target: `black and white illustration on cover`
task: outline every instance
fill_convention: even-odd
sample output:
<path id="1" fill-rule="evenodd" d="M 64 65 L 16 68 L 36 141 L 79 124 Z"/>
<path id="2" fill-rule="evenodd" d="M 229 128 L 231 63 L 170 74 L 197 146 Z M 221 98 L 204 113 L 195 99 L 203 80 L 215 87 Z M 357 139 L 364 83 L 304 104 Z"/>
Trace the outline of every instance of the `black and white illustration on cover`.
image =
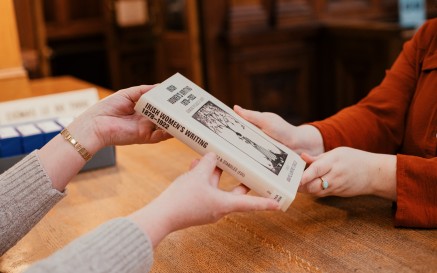
<path id="1" fill-rule="evenodd" d="M 279 174 L 285 162 L 288 155 L 274 144 L 253 130 L 212 102 L 208 100 L 192 117 L 196 120 L 241 151 L 277 175 Z"/>

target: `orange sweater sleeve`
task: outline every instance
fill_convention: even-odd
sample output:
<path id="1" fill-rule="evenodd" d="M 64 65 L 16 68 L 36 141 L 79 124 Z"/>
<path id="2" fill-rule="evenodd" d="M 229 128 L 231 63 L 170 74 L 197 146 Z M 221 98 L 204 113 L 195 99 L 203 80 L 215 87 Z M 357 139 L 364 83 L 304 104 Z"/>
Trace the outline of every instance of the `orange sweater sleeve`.
<path id="1" fill-rule="evenodd" d="M 322 121 L 310 123 L 319 129 L 323 137 L 325 151 L 341 146 L 346 146 L 377 153 L 396 154 L 397 158 L 396 182 L 397 186 L 397 208 L 395 216 L 395 226 L 424 227 L 437 227 L 437 96 L 435 90 L 437 83 L 437 64 L 434 71 L 424 71 L 422 65 L 425 58 L 432 60 L 437 57 L 437 18 L 427 22 L 416 34 L 413 39 L 405 44 L 403 50 L 380 85 L 375 88 L 363 99 L 355 105 L 344 109 L 333 116 Z M 417 95 L 424 90 L 429 94 L 419 105 L 426 118 L 418 119 L 411 109 L 413 102 L 418 106 Z M 406 134 L 408 129 L 411 124 L 422 129 Z M 426 149 L 417 148 L 417 143 L 426 142 Z"/>
<path id="2" fill-rule="evenodd" d="M 397 208 L 395 214 L 395 226 L 430 228 L 437 228 L 437 157 L 427 159 L 415 156 L 410 156 L 398 154 L 397 157 Z"/>

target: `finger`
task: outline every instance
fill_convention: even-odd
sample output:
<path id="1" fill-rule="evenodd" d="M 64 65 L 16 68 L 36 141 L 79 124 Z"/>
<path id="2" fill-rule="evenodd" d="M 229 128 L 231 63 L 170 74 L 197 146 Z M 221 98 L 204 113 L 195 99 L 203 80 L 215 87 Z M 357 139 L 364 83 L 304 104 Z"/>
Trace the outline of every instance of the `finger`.
<path id="1" fill-rule="evenodd" d="M 120 90 L 121 91 L 117 91 L 122 95 L 128 97 L 131 101 L 136 102 L 137 102 L 142 95 L 150 90 L 156 86 L 157 84 L 153 85 L 144 85 L 136 86 Z"/>
<path id="2" fill-rule="evenodd" d="M 326 174 L 330 171 L 330 169 L 329 165 L 325 163 L 321 158 L 320 160 L 313 162 L 304 172 L 302 176 L 301 183 L 301 185 L 304 185 L 309 182 L 321 177 Z"/>
<path id="3" fill-rule="evenodd" d="M 306 188 L 307 182 L 305 185 L 299 184 L 297 191 L 301 193 L 307 193 L 306 190 L 308 189 Z"/>
<path id="4" fill-rule="evenodd" d="M 149 91 L 155 87 L 159 85 L 160 84 L 154 84 L 150 85 L 141 85 L 140 87 L 140 91 L 141 95 L 148 92 Z M 138 98 L 139 100 L 139 97 Z"/>
<path id="5" fill-rule="evenodd" d="M 217 188 L 219 183 L 222 172 L 222 170 L 220 168 L 216 167 L 212 174 L 211 180 L 211 184 L 215 187 Z"/>
<path id="6" fill-rule="evenodd" d="M 157 139 L 158 135 L 155 132 L 156 125 L 151 122 L 148 118 L 144 118 L 146 119 L 141 119 L 138 126 L 137 125 L 138 131 L 138 137 L 140 138 L 139 143 L 155 143 L 160 141 Z M 154 141 L 156 142 L 152 142 L 152 138 Z"/>
<path id="7" fill-rule="evenodd" d="M 272 199 L 267 198 L 263 197 L 244 195 L 231 195 L 230 198 L 230 212 L 243 212 L 250 211 L 273 210 L 280 210 L 279 203 Z"/>
<path id="8" fill-rule="evenodd" d="M 299 191 L 302 193 L 316 194 L 316 195 L 322 191 L 323 190 L 322 186 L 322 182 L 320 178 L 316 178 L 316 179 L 310 181 L 303 185 L 299 186 Z"/>
<path id="9" fill-rule="evenodd" d="M 304 152 L 301 154 L 301 158 L 308 164 L 310 164 L 314 162 L 315 160 L 316 162 L 317 157 L 312 156 Z"/>
<path id="10" fill-rule="evenodd" d="M 195 172 L 200 175 L 207 173 L 208 175 L 213 173 L 214 172 L 216 167 L 217 159 L 215 154 L 211 152 L 209 152 L 202 157 L 197 165 L 192 171 Z"/>
<path id="11" fill-rule="evenodd" d="M 232 193 L 240 195 L 246 194 L 251 190 L 248 187 L 242 184 L 239 185 L 233 188 L 230 192 L 232 192 Z"/>
<path id="12" fill-rule="evenodd" d="M 189 169 L 190 170 L 192 170 L 196 165 L 197 167 L 197 163 L 198 164 L 200 160 L 198 159 L 194 159 L 191 163 Z"/>
<path id="13" fill-rule="evenodd" d="M 155 130 L 151 133 L 150 140 L 146 142 L 151 143 L 157 143 L 171 138 L 174 137 L 165 131 L 161 129 L 156 129 L 158 130 Z"/>
<path id="14" fill-rule="evenodd" d="M 234 106 L 234 111 L 239 115 L 251 123 L 261 128 L 264 127 L 264 121 L 263 116 L 261 112 L 244 109 L 241 107 L 237 105 Z"/>

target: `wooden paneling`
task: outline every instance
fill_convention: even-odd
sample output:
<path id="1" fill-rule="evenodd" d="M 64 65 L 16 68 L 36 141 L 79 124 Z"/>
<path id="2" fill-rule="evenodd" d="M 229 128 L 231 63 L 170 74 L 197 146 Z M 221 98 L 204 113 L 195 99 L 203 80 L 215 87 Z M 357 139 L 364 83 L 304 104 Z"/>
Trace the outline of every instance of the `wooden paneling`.
<path id="1" fill-rule="evenodd" d="M 263 30 L 268 28 L 269 24 L 269 11 L 265 9 L 265 8 L 260 0 L 247 1 L 243 0 L 231 0 L 230 3 L 228 13 L 228 30 L 234 33 L 251 31 L 258 31 Z"/>
<path id="2" fill-rule="evenodd" d="M 227 91 L 230 87 L 229 75 L 227 65 L 228 61 L 228 51 L 224 39 L 224 34 L 226 27 L 227 8 L 228 4 L 227 1 L 208 1 L 208 4 L 204 1 L 200 1 L 200 24 L 202 27 L 202 32 L 203 58 L 205 81 L 204 83 L 207 90 L 216 97 L 229 105 L 232 100 L 231 95 L 233 94 Z"/>
<path id="3" fill-rule="evenodd" d="M 314 19 L 316 15 L 314 10 L 310 1 L 306 0 L 278 0 L 276 5 L 275 12 L 276 17 L 275 21 L 279 29 L 280 28 L 284 28 L 291 27 L 302 22 Z"/>
<path id="4" fill-rule="evenodd" d="M 384 77 L 384 70 L 389 67 L 398 54 L 405 39 L 411 36 L 397 25 L 397 0 L 226 0 L 220 1 L 186 0 L 169 0 L 147 1 L 151 19 L 143 26 L 121 27 L 116 23 L 114 2 L 123 0 L 37 0 L 43 2 L 47 35 L 47 43 L 52 49 L 51 61 L 54 75 L 70 74 L 100 85 L 117 89 L 142 83 L 153 83 L 161 81 L 175 72 L 181 72 L 228 105 L 238 103 L 248 107 L 256 107 L 263 110 L 283 113 L 287 118 L 305 121 L 314 118 L 321 118 L 357 101 Z M 437 5 L 434 0 L 427 0 L 428 17 L 437 16 Z M 275 90 L 264 96 L 259 95 L 261 89 Z M 281 102 L 277 99 L 280 95 L 287 98 Z M 320 97 L 324 101 L 319 105 Z"/>
<path id="5" fill-rule="evenodd" d="M 229 105 L 238 104 L 244 107 L 265 111 L 277 112 L 290 121 L 302 122 L 311 118 L 313 110 L 311 104 L 311 91 L 316 86 L 308 79 L 315 74 L 314 60 L 315 52 L 315 41 L 318 31 L 319 23 L 312 20 L 312 15 L 309 11 L 309 4 L 302 6 L 300 10 L 291 1 L 231 1 L 232 6 L 202 4 L 204 33 L 205 57 L 208 90 Z"/>
<path id="6" fill-rule="evenodd" d="M 296 29 L 261 32 L 254 34 L 242 34 L 228 37 L 228 44 L 230 52 L 228 65 L 230 77 L 231 104 L 239 104 L 244 107 L 265 111 L 277 112 L 289 121 L 301 122 L 311 117 L 311 106 L 310 97 L 313 86 L 309 80 L 314 73 L 314 40 L 317 34 L 317 24 L 310 24 L 305 27 Z"/>
<path id="7" fill-rule="evenodd" d="M 45 27 L 43 12 L 43 0 L 14 0 L 15 12 L 17 19 L 17 24 L 20 42 L 22 57 L 22 61 L 24 66 L 27 71 L 30 78 L 36 78 L 50 75 L 51 68 L 49 62 L 50 54 L 50 50 L 47 46 L 46 28 Z"/>
<path id="8" fill-rule="evenodd" d="M 156 82 L 155 63 L 155 57 L 156 53 L 154 49 L 155 42 L 152 27 L 148 21 L 128 26 L 120 25 L 117 20 L 115 2 L 111 0 L 106 0 L 106 4 L 105 15 L 105 34 L 106 42 L 105 46 L 110 78 L 110 86 L 115 90 L 141 84 L 151 84 Z M 147 11 L 143 11 L 148 18 Z"/>
<path id="9" fill-rule="evenodd" d="M 157 7 L 158 11 L 158 17 L 162 19 L 157 19 L 156 34 L 157 42 L 156 46 L 157 54 L 158 76 L 160 81 L 170 76 L 176 72 L 180 72 L 197 84 L 204 87 L 201 55 L 200 34 L 199 23 L 198 0 L 160 0 Z"/>
<path id="10" fill-rule="evenodd" d="M 206 81 L 207 90 L 229 105 L 237 104 L 263 111 L 270 111 L 279 113 L 289 120 L 304 121 L 323 118 L 334 113 L 340 109 L 356 102 L 367 94 L 372 88 L 378 84 L 401 50 L 403 43 L 409 38 L 414 30 L 401 28 L 397 22 L 397 2 L 393 0 L 318 0 L 314 1 L 302 0 L 230 0 L 222 1 L 201 2 L 201 19 Z M 428 17 L 434 16 L 437 5 L 432 1 L 428 1 Z"/>
<path id="11" fill-rule="evenodd" d="M 117 89 L 139 84 L 158 82 L 177 71 L 183 73 L 197 83 L 203 86 L 203 78 L 197 4 L 196 0 L 178 1 L 174 0 L 144 1 L 146 8 L 145 12 L 146 22 L 140 25 L 120 25 L 117 20 L 118 4 L 126 0 L 99 0 L 95 1 L 79 0 L 36 0 L 43 9 L 44 19 L 44 29 L 47 33 L 45 43 L 50 49 L 42 53 L 51 53 L 50 62 L 52 70 L 52 75 L 72 75 L 96 84 Z M 32 25 L 29 20 L 23 20 L 23 40 L 29 44 L 34 43 L 33 36 L 28 34 L 33 32 Z M 27 3 L 23 7 L 34 10 L 30 0 L 14 0 L 20 3 Z M 31 10 L 30 17 L 36 13 Z M 38 59 L 30 54 L 31 59 Z M 20 9 L 21 15 L 25 11 Z"/>
<path id="12" fill-rule="evenodd" d="M 19 40 L 18 36 L 15 16 L 13 2 L 12 0 L 4 0 L 0 2 L 0 26 L 1 24 L 0 33 L 1 40 L 0 47 L 0 69 L 14 68 L 21 67 L 21 60 Z"/>
<path id="13" fill-rule="evenodd" d="M 402 45 L 406 40 L 410 39 L 413 34 L 412 30 L 403 29 L 394 23 L 383 23 L 363 21 L 327 21 L 325 27 L 322 41 L 324 49 L 324 57 L 320 74 L 320 86 L 318 90 L 324 102 L 318 105 L 320 119 L 321 118 L 328 116 L 347 106 L 352 105 L 368 94 L 369 91 L 380 83 L 385 75 L 385 70 L 390 67 L 402 49 Z"/>
<path id="14" fill-rule="evenodd" d="M 6 82 L 7 84 L 19 86 L 26 88 L 27 84 L 27 74 L 22 65 L 19 40 L 15 18 L 13 0 L 4 0 L 0 2 L 0 43 L 0 80 Z"/>
<path id="15" fill-rule="evenodd" d="M 77 37 L 103 33 L 104 29 L 104 12 L 103 8 L 104 0 L 96 0 L 92 1 L 82 0 L 44 0 L 44 10 L 48 39 L 54 39 L 77 38 Z"/>

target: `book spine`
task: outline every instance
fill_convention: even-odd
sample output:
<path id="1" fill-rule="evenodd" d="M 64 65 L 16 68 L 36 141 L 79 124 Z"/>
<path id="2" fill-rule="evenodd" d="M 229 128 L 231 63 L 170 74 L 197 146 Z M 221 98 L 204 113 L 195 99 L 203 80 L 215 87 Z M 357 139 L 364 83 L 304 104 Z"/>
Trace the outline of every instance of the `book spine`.
<path id="1" fill-rule="evenodd" d="M 217 156 L 217 166 L 228 173 L 261 196 L 271 198 L 277 201 L 283 211 L 287 210 L 292 201 L 281 188 L 274 186 L 275 181 L 270 181 L 273 183 L 264 183 L 255 169 L 249 167 L 231 153 L 227 152 L 212 141 L 210 141 L 202 131 L 191 128 L 177 115 L 171 113 L 171 109 L 166 108 L 160 106 L 159 102 L 150 101 L 152 99 L 142 97 L 137 103 L 135 110 L 141 113 L 148 118 L 155 124 L 200 154 L 203 155 L 209 152 L 214 152 Z M 171 119 L 171 125 L 166 121 L 161 118 L 163 116 L 167 117 Z M 154 111 L 149 110 L 154 108 Z"/>

